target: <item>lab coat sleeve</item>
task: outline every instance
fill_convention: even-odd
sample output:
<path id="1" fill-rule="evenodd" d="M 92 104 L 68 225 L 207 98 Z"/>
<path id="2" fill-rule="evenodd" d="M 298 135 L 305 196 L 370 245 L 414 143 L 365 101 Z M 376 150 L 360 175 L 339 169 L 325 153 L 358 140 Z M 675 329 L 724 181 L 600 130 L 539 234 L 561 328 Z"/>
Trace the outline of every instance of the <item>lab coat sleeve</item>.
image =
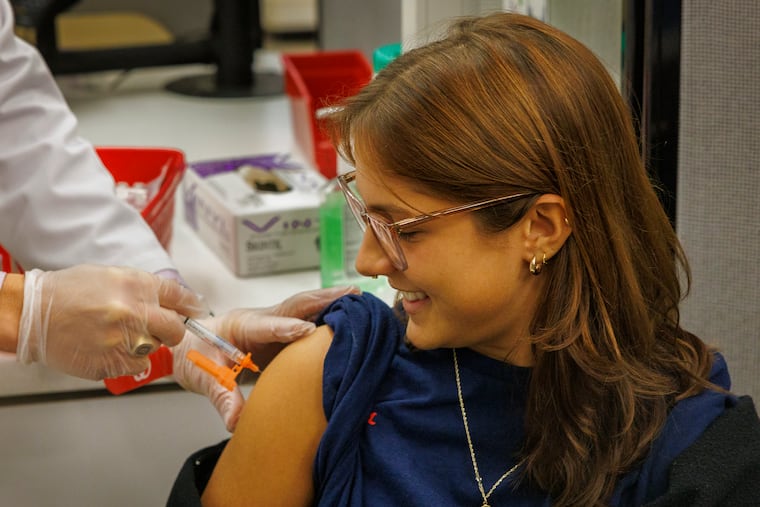
<path id="1" fill-rule="evenodd" d="M 8 0 L 0 0 L 0 243 L 23 268 L 58 269 L 75 264 L 89 263 L 131 266 L 151 272 L 175 268 L 169 256 L 138 212 L 115 197 L 113 178 L 100 160 L 92 145 L 77 135 L 77 122 L 41 56 L 36 49 L 15 36 L 12 10 Z"/>

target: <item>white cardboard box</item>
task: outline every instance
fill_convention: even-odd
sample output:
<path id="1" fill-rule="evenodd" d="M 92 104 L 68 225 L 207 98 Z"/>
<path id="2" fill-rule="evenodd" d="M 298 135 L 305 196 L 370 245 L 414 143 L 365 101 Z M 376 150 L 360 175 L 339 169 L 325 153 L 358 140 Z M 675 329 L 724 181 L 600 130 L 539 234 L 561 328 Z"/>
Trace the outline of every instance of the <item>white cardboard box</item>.
<path id="1" fill-rule="evenodd" d="M 307 165 L 292 161 L 284 154 L 270 154 L 234 159 L 189 163 L 182 185 L 182 191 L 186 222 L 237 276 L 246 277 L 287 271 L 319 267 L 319 208 L 322 188 L 326 183 L 325 177 Z"/>

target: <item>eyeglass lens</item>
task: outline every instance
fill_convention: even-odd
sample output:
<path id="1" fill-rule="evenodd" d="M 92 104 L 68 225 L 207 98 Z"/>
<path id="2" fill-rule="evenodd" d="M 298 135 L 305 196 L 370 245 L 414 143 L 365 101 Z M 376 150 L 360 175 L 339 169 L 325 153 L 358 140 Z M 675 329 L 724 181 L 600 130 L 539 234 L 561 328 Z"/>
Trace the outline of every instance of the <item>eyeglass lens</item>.
<path id="1" fill-rule="evenodd" d="M 346 182 L 341 185 L 350 210 L 357 221 L 362 231 L 365 231 L 368 223 L 373 233 L 386 254 L 396 268 L 403 271 L 407 266 L 404 256 L 395 233 L 387 224 L 376 218 L 368 214 L 364 205 L 358 198 Z"/>

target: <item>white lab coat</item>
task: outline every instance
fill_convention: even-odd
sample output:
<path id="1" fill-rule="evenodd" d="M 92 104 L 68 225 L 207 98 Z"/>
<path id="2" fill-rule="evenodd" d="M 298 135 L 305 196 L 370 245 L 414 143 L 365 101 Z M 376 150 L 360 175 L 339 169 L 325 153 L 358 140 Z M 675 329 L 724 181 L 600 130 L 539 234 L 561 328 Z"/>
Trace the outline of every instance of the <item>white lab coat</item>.
<path id="1" fill-rule="evenodd" d="M 36 49 L 15 36 L 13 14 L 8 0 L 0 0 L 0 243 L 23 268 L 57 269 L 75 264 L 90 263 L 131 266 L 152 272 L 175 268 L 168 255 L 137 211 L 114 197 L 114 179 L 98 157 L 92 145 L 77 135 L 77 123 L 41 56 Z"/>

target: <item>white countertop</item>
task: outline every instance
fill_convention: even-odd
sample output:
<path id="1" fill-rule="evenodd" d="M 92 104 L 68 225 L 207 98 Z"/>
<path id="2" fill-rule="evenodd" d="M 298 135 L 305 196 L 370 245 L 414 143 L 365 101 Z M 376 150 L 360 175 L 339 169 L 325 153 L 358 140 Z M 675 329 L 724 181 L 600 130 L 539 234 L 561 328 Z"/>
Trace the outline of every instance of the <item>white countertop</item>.
<path id="1" fill-rule="evenodd" d="M 184 151 L 187 162 L 278 152 L 292 152 L 298 156 L 293 140 L 288 99 L 285 95 L 236 99 L 209 99 L 177 95 L 163 90 L 162 85 L 174 78 L 205 72 L 209 67 L 196 65 L 171 68 L 145 69 L 124 74 L 106 73 L 61 78 L 58 82 L 80 122 L 80 134 L 94 144 L 104 146 L 147 146 L 176 148 Z M 236 307 L 259 307 L 274 304 L 298 291 L 320 287 L 319 270 L 312 270 L 250 278 L 237 278 L 184 222 L 181 201 L 178 195 L 175 207 L 173 237 L 169 252 L 186 281 L 197 291 L 206 297 L 211 307 L 217 314 Z M 70 377 L 37 365 L 25 366 L 15 362 L 15 356 L 7 355 L 0 358 L 3 380 L 0 384 L 0 396 L 8 396 L 103 388 L 102 382 L 93 382 Z M 279 57 L 274 53 L 263 53 L 257 56 L 257 68 L 279 70 Z"/>

